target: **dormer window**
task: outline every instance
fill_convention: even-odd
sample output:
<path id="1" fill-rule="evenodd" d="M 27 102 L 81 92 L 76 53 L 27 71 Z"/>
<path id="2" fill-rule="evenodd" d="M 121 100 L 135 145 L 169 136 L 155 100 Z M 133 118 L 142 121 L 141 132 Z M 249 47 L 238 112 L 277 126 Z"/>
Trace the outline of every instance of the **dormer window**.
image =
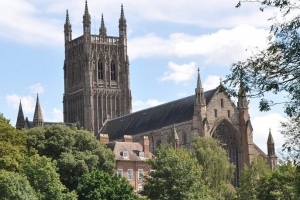
<path id="1" fill-rule="evenodd" d="M 139 157 L 142 158 L 144 158 L 144 152 L 140 151 L 139 153 Z"/>
<path id="2" fill-rule="evenodd" d="M 129 158 L 129 154 L 128 151 L 123 151 L 122 155 L 123 153 L 123 158 Z"/>

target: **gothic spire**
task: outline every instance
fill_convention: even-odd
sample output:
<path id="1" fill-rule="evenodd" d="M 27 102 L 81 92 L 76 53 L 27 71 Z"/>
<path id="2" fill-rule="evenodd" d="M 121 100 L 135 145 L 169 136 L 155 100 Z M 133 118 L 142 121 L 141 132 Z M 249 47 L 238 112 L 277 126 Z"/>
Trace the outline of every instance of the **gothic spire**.
<path id="1" fill-rule="evenodd" d="M 70 22 L 69 18 L 68 9 L 66 11 L 66 20 L 65 24 L 70 24 Z"/>
<path id="2" fill-rule="evenodd" d="M 124 35 L 124 31 L 126 31 L 126 27 L 127 27 L 126 23 L 126 19 L 124 14 L 123 5 L 122 3 L 121 8 L 121 12 L 119 21 L 119 25 L 120 35 Z"/>
<path id="3" fill-rule="evenodd" d="M 269 129 L 269 134 L 267 142 L 267 144 L 274 144 L 274 141 L 272 136 L 271 129 Z"/>
<path id="4" fill-rule="evenodd" d="M 20 99 L 19 109 L 17 118 L 16 127 L 17 129 L 21 129 L 24 128 L 25 122 L 24 116 L 22 108 L 21 100 Z"/>
<path id="5" fill-rule="evenodd" d="M 242 81 L 240 81 L 240 86 L 238 94 L 238 108 L 248 108 L 248 102 L 246 96 L 246 95 Z"/>
<path id="6" fill-rule="evenodd" d="M 104 21 L 103 15 L 102 13 L 101 20 L 101 26 L 99 31 L 100 33 L 100 35 L 107 35 L 107 33 Z"/>
<path id="7" fill-rule="evenodd" d="M 70 21 L 69 17 L 68 10 L 66 10 L 66 19 L 64 27 L 65 39 L 65 41 L 70 41 L 72 38 L 72 30 Z"/>
<path id="8" fill-rule="evenodd" d="M 41 108 L 39 100 L 39 97 L 37 93 L 37 95 L 36 104 L 34 113 L 33 122 L 33 126 L 35 127 L 39 126 L 43 126 L 43 117 Z"/>
<path id="9" fill-rule="evenodd" d="M 200 75 L 200 71 L 198 67 L 198 74 L 197 81 L 197 85 L 195 90 L 196 98 L 195 100 L 197 105 L 202 104 L 206 104 L 205 97 L 204 99 L 204 94 L 201 82 Z"/>
<path id="10" fill-rule="evenodd" d="M 88 9 L 88 5 L 87 0 L 85 2 L 85 9 L 83 17 L 83 22 L 85 25 L 89 25 L 91 23 L 90 19 L 90 15 Z"/>

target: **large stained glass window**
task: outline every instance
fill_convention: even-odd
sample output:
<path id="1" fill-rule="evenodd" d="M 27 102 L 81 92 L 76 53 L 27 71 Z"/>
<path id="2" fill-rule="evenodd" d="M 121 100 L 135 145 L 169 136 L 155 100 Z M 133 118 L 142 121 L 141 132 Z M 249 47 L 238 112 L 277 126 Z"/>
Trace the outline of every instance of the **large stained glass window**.
<path id="1" fill-rule="evenodd" d="M 234 164 L 236 168 L 235 167 L 234 179 L 232 180 L 232 184 L 236 187 L 237 187 L 239 171 L 239 155 L 236 141 L 232 132 L 228 126 L 224 123 L 221 123 L 216 129 L 212 136 L 214 138 L 220 141 L 220 142 L 222 146 L 227 152 L 230 162 Z"/>

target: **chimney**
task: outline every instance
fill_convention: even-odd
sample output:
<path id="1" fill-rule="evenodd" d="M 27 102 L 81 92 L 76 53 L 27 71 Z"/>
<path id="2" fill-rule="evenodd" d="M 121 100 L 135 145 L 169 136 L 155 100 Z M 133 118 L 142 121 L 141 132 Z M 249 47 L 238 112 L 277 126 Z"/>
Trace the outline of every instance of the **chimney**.
<path id="1" fill-rule="evenodd" d="M 123 142 L 133 142 L 133 139 L 131 135 L 124 135 L 123 138 Z"/>
<path id="2" fill-rule="evenodd" d="M 105 143 L 103 144 L 108 144 L 109 142 L 109 138 L 108 134 L 100 134 L 100 142 Z"/>
<path id="3" fill-rule="evenodd" d="M 142 143 L 143 148 L 145 157 L 149 158 L 150 157 L 149 142 L 149 137 L 147 136 L 143 136 Z"/>

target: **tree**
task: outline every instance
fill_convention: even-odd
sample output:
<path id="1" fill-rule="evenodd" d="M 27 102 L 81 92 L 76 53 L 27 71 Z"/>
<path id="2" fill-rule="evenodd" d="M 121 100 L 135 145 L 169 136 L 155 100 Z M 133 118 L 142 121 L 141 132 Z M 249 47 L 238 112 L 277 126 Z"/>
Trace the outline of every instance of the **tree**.
<path id="1" fill-rule="evenodd" d="M 115 174 L 111 175 L 102 171 L 97 170 L 84 174 L 80 179 L 77 190 L 78 198 L 80 200 L 93 200 L 97 199 L 106 200 L 124 200 L 122 199 L 131 200 L 137 200 L 138 198 L 134 193 L 133 188 L 128 181 L 124 178 L 120 176 Z"/>
<path id="2" fill-rule="evenodd" d="M 259 184 L 257 188 L 258 193 L 257 195 L 258 199 L 263 200 L 278 200 L 276 199 L 294 200 L 299 199 L 299 195 L 296 194 L 296 167 L 294 166 L 290 163 L 286 163 L 286 164 L 280 166 L 273 171 L 271 173 L 261 177 Z"/>
<path id="3" fill-rule="evenodd" d="M 72 129 L 61 124 L 43 127 L 38 127 L 27 130 L 28 137 L 27 144 L 28 149 L 32 148 L 36 149 L 39 155 L 47 157 L 56 160 L 61 181 L 70 191 L 76 189 L 78 184 L 79 178 L 84 174 L 94 170 L 104 170 L 105 172 L 112 173 L 115 166 L 114 155 L 110 149 L 108 149 L 101 143 L 88 131 Z"/>
<path id="4" fill-rule="evenodd" d="M 5 200 L 12 200 L 10 199 L 17 200 L 29 200 L 27 199 L 34 200 L 38 200 L 34 190 L 31 186 L 29 182 L 26 177 L 19 174 L 15 172 L 11 172 L 3 170 L 0 170 L 0 199 Z"/>
<path id="5" fill-rule="evenodd" d="M 201 177 L 209 188 L 211 192 L 210 195 L 215 199 L 233 199 L 235 195 L 235 190 L 231 184 L 231 181 L 233 177 L 234 169 L 235 169 L 234 165 L 230 163 L 228 159 L 227 152 L 221 147 L 219 142 L 211 138 L 205 137 L 198 137 L 193 141 L 192 146 L 193 151 L 197 159 L 199 164 L 202 166 L 203 170 Z"/>
<path id="6" fill-rule="evenodd" d="M 238 199 L 245 200 L 259 200 L 258 195 L 258 191 L 260 184 L 260 180 L 262 177 L 266 177 L 270 174 L 270 170 L 263 159 L 261 157 L 257 157 L 249 166 L 245 165 L 240 177 L 239 184 L 239 188 L 237 189 Z"/>
<path id="7" fill-rule="evenodd" d="M 65 186 L 61 183 L 59 179 L 59 175 L 56 171 L 56 167 L 54 163 L 48 158 L 44 156 L 40 157 L 39 155 L 36 155 L 26 158 L 22 164 L 22 173 L 25 174 L 29 181 L 31 186 L 33 187 L 36 192 L 38 199 L 43 200 L 50 200 L 55 199 L 59 200 L 68 199 L 76 199 L 76 195 L 73 193 L 68 193 Z"/>
<path id="8" fill-rule="evenodd" d="M 270 29 L 269 43 L 267 48 L 256 53 L 245 61 L 239 61 L 231 66 L 231 74 L 227 76 L 225 83 L 228 83 L 228 87 L 225 91 L 234 96 L 238 96 L 241 94 L 246 94 L 250 97 L 261 97 L 260 106 L 260 111 L 266 111 L 270 110 L 272 105 L 280 103 L 284 104 L 285 113 L 290 117 L 300 117 L 300 108 L 299 104 L 300 92 L 300 55 L 300 34 L 299 30 L 300 24 L 300 15 L 293 11 L 298 11 L 300 5 L 300 1 L 280 0 L 260 0 L 254 2 L 260 2 L 262 11 L 268 7 L 275 7 L 279 9 L 280 13 L 280 19 L 276 18 L 273 18 L 274 23 Z M 272 92 L 275 94 L 282 92 L 288 93 L 287 94 L 284 102 L 275 102 L 272 100 L 264 99 L 263 97 L 267 92 Z M 235 90 L 236 86 L 242 86 L 240 93 Z M 237 4 L 237 7 L 241 6 L 241 1 Z M 254 1 L 247 0 L 242 2 L 252 2 Z"/>
<path id="9" fill-rule="evenodd" d="M 204 182 L 201 178 L 202 174 L 202 167 L 197 163 L 197 159 L 193 156 L 191 152 L 185 149 L 174 149 L 170 146 L 163 146 L 156 150 L 156 159 L 150 159 L 149 163 L 155 171 L 151 172 L 149 176 L 145 177 L 144 186 L 144 190 L 140 193 L 147 197 L 151 200 L 163 199 L 168 200 L 209 199 L 207 188 L 204 184 Z"/>
<path id="10" fill-rule="evenodd" d="M 23 131 L 19 131 L 10 125 L 8 120 L 6 119 L 1 115 L 0 116 L 0 169 L 4 169 L 10 171 L 15 171 L 19 170 L 20 166 L 19 167 L 19 162 L 23 159 L 27 152 L 26 149 L 26 140 L 27 136 L 26 135 Z"/>

